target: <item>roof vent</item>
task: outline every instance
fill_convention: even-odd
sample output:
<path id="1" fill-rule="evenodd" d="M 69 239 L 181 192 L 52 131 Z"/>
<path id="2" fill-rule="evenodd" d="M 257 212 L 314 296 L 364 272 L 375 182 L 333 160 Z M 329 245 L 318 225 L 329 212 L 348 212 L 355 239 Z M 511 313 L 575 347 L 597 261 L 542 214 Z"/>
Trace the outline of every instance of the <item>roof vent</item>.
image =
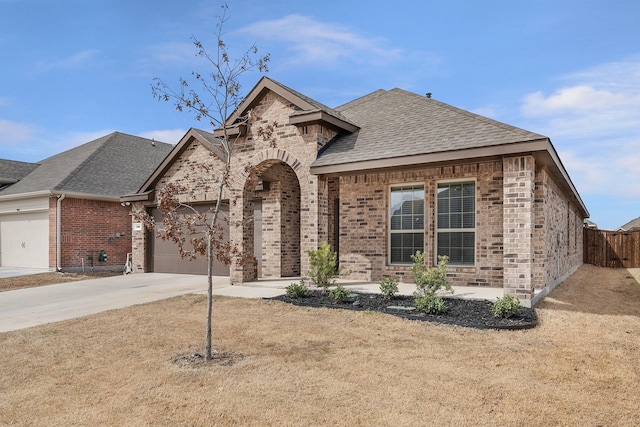
<path id="1" fill-rule="evenodd" d="M 431 92 L 427 92 L 425 96 L 430 99 L 432 97 L 432 93 Z"/>

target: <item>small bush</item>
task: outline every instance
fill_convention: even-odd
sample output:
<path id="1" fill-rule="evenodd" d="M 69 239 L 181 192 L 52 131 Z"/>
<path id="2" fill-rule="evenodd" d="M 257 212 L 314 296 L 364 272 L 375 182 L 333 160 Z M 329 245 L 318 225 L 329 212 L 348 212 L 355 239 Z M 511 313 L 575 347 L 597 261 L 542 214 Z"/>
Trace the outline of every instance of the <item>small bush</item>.
<path id="1" fill-rule="evenodd" d="M 444 301 L 442 297 L 435 295 L 425 295 L 423 296 L 416 296 L 414 300 L 414 306 L 417 312 L 420 312 L 428 314 L 440 314 L 446 312 L 446 306 Z"/>
<path id="2" fill-rule="evenodd" d="M 446 278 L 447 274 L 447 270 L 446 268 L 449 260 L 447 256 L 438 256 L 438 265 L 434 268 L 428 268 L 425 263 L 425 254 L 419 251 L 418 251 L 412 256 L 413 263 L 411 269 L 418 287 L 424 294 L 430 293 L 434 294 L 444 288 L 447 291 L 452 292 L 452 289 Z"/>
<path id="3" fill-rule="evenodd" d="M 518 298 L 511 295 L 506 295 L 503 297 L 498 299 L 493 305 L 492 310 L 495 317 L 509 318 L 516 314 L 520 310 L 521 306 L 520 300 Z"/>
<path id="4" fill-rule="evenodd" d="M 337 254 L 331 250 L 330 245 L 325 242 L 321 242 L 317 250 L 312 250 L 306 251 L 310 259 L 310 271 L 308 272 L 309 276 L 316 286 L 324 288 L 326 290 L 329 286 L 333 285 L 338 274 L 337 263 Z"/>
<path id="5" fill-rule="evenodd" d="M 438 314 L 446 311 L 446 306 L 443 298 L 435 293 L 444 289 L 447 291 L 453 293 L 452 289 L 446 278 L 447 272 L 448 256 L 438 256 L 438 266 L 434 268 L 428 268 L 425 263 L 425 257 L 424 253 L 417 251 L 412 257 L 413 263 L 411 269 L 415 279 L 417 288 L 414 294 L 414 304 L 416 311 L 431 314 Z"/>
<path id="6" fill-rule="evenodd" d="M 292 283 L 286 287 L 286 295 L 292 298 L 303 298 L 307 296 L 309 290 L 303 280 L 298 283 Z"/>
<path id="7" fill-rule="evenodd" d="M 390 299 L 394 297 L 398 292 L 398 283 L 397 279 L 383 278 L 379 285 L 380 290 L 386 299 Z"/>
<path id="8" fill-rule="evenodd" d="M 332 299 L 334 303 L 341 303 L 350 298 L 352 294 L 352 293 L 341 285 L 338 285 L 333 289 L 329 291 L 329 295 L 331 299 Z"/>

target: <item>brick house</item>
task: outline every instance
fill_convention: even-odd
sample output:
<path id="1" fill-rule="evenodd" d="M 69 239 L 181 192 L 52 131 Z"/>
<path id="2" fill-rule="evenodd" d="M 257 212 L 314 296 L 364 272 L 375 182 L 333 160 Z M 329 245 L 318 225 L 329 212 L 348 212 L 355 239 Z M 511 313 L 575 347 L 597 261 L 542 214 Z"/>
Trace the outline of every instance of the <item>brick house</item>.
<path id="1" fill-rule="evenodd" d="M 304 276 L 310 267 L 307 252 L 326 240 L 339 255 L 340 266 L 351 272 L 348 278 L 369 281 L 393 276 L 410 283 L 410 255 L 420 249 L 435 263 L 438 254 L 450 256 L 448 275 L 453 285 L 501 287 L 532 305 L 582 264 L 582 225 L 588 213 L 548 137 L 526 131 L 399 89 L 376 91 L 333 110 L 271 79 L 263 77 L 227 121 L 237 141 L 232 159 L 233 181 L 223 199 L 232 223 L 228 230 L 231 241 L 244 244 L 256 260 L 240 266 L 217 266 L 217 274 L 229 274 L 231 282 L 237 283 L 262 278 Z M 154 189 L 173 181 L 189 182 L 185 166 L 198 161 L 217 162 L 215 142 L 217 134 L 191 129 L 136 194 L 125 196 L 121 200 L 134 203 L 137 209 L 154 209 Z M 174 248 L 158 255 L 153 248 L 162 243 L 137 223 L 133 235 L 134 271 L 204 272 L 178 257 Z M 273 121 L 278 122 L 276 149 L 258 137 L 257 128 Z M 244 171 L 247 164 L 257 167 L 261 185 L 250 189 Z M 262 119 L 247 125 L 237 123 L 250 109 Z M 205 206 L 215 200 L 216 194 L 202 191 L 198 199 Z"/>
<path id="2" fill-rule="evenodd" d="M 171 150 L 171 145 L 121 133 L 115 132 L 36 163 L 0 160 L 0 266 L 75 271 L 85 268 L 106 269 L 122 269 L 127 255 L 131 251 L 131 229 L 130 206 L 123 206 L 119 199 L 120 195 L 137 189 Z M 101 249 L 107 260 L 100 255 Z"/>

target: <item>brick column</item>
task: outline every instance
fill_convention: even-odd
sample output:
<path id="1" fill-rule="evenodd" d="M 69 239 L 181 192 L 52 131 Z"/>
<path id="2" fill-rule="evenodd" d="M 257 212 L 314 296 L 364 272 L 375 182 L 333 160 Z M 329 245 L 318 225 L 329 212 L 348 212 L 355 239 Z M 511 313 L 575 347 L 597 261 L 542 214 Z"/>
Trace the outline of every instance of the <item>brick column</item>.
<path id="1" fill-rule="evenodd" d="M 505 294 L 514 295 L 524 300 L 531 300 L 533 296 L 533 246 L 534 221 L 535 159 L 531 156 L 508 157 L 503 159 L 503 203 L 503 246 L 504 288 Z"/>
<path id="2" fill-rule="evenodd" d="M 253 222 L 248 220 L 253 217 L 253 205 L 248 193 L 241 190 L 230 191 L 232 201 L 230 204 L 230 213 L 229 236 L 231 245 L 234 245 L 250 254 L 254 254 L 254 242 L 253 225 L 246 225 Z M 233 259 L 230 268 L 230 283 L 241 283 L 256 280 L 257 274 L 255 258 L 249 257 L 239 266 Z"/>

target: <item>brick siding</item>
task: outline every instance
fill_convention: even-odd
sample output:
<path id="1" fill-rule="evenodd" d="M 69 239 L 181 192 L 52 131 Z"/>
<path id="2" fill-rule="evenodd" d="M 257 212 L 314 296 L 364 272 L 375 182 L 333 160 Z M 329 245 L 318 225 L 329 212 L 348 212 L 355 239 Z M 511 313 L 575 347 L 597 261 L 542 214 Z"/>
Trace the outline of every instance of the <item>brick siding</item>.
<path id="1" fill-rule="evenodd" d="M 99 269 L 122 269 L 126 260 L 126 254 L 131 251 L 132 243 L 130 208 L 124 207 L 118 202 L 99 201 L 73 198 L 66 197 L 61 203 L 61 267 L 63 271 L 80 271 L 83 267 L 87 270 L 92 268 Z M 50 215 L 50 266 L 56 266 L 56 198 L 51 198 L 49 211 Z M 99 250 L 104 250 L 107 255 L 107 262 L 98 262 Z M 88 257 L 93 255 L 93 263 Z"/>

